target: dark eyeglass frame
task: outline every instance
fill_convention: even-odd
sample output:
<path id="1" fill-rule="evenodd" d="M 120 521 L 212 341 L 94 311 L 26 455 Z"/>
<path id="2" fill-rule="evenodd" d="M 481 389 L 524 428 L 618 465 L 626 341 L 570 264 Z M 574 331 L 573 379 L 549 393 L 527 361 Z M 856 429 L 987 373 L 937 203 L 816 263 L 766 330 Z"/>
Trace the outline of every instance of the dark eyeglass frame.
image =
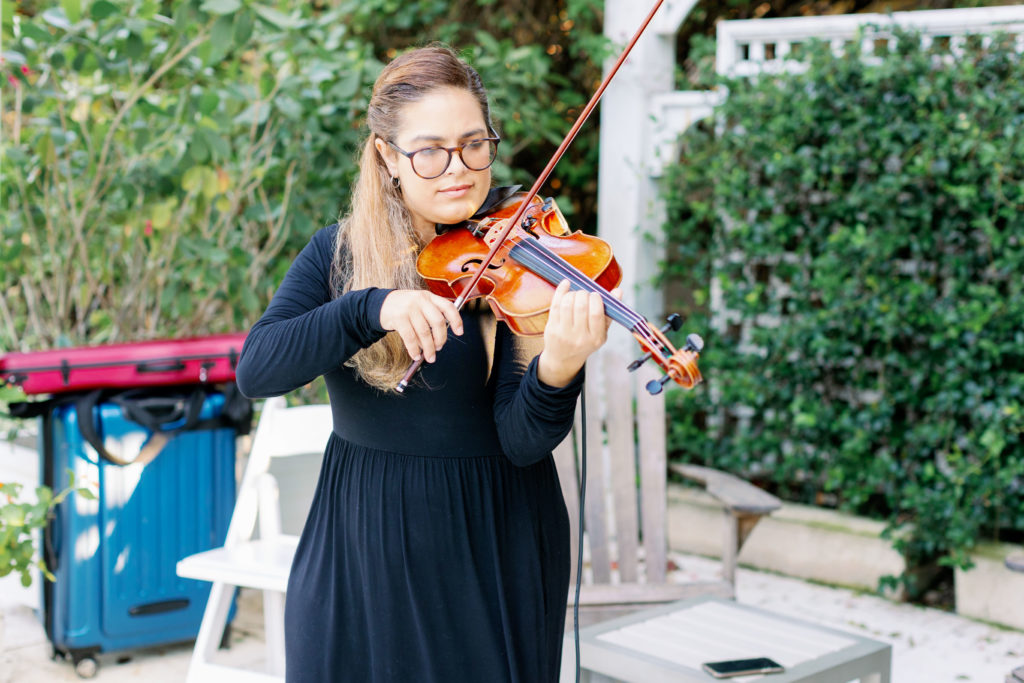
<path id="1" fill-rule="evenodd" d="M 385 140 L 393 149 L 409 159 L 412 169 L 417 176 L 424 179 L 434 179 L 444 174 L 450 166 L 453 154 L 457 151 L 464 166 L 468 169 L 474 171 L 483 171 L 490 167 L 496 158 L 498 145 L 501 141 L 500 137 L 495 136 L 474 139 L 453 147 L 433 146 L 424 147 L 410 152 L 405 151 L 389 140 Z M 417 171 L 413 157 L 419 152 L 438 149 L 446 151 L 449 156 L 442 170 L 435 175 L 425 176 Z M 472 144 L 484 141 L 493 142 L 495 146 L 495 154 L 487 165 L 481 168 L 474 168 L 468 165 L 463 156 L 463 148 Z"/>

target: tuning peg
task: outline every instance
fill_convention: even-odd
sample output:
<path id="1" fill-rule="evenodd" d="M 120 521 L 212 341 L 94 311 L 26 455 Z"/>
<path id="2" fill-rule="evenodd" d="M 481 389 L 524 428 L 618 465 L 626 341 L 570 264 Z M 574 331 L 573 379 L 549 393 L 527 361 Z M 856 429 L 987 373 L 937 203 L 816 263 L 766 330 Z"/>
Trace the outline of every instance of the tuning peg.
<path id="1" fill-rule="evenodd" d="M 695 333 L 692 333 L 687 336 L 685 350 L 693 351 L 699 353 L 704 349 L 704 342 L 701 336 Z"/>
<path id="2" fill-rule="evenodd" d="M 660 378 L 649 381 L 646 385 L 646 389 L 651 396 L 656 395 L 662 392 L 665 384 L 672 378 L 666 374 Z"/>
<path id="3" fill-rule="evenodd" d="M 650 359 L 652 355 L 649 351 L 641 357 L 637 359 L 630 363 L 627 367 L 628 371 L 632 372 L 636 370 L 643 365 L 646 361 Z"/>
<path id="4" fill-rule="evenodd" d="M 667 323 L 661 327 L 661 333 L 666 333 L 671 330 L 676 331 L 680 329 L 683 323 L 682 317 L 678 314 L 673 313 L 667 317 Z M 647 352 L 641 357 L 635 360 L 627 367 L 628 371 L 632 372 L 636 370 L 652 357 L 651 352 Z M 703 343 L 699 336 L 694 334 L 689 336 L 696 337 L 702 347 Z M 691 342 L 688 336 L 687 343 Z"/>

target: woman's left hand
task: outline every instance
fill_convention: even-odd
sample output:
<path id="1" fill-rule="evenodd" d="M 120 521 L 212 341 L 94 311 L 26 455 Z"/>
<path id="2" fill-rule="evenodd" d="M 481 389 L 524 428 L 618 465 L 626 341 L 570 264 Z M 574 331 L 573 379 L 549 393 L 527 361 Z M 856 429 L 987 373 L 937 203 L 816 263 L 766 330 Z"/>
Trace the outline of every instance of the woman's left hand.
<path id="1" fill-rule="evenodd" d="M 583 367 L 588 357 L 605 343 L 610 321 L 605 315 L 603 299 L 596 292 L 570 291 L 569 280 L 563 280 L 554 292 L 544 333 L 544 348 L 538 360 L 538 378 L 548 386 L 565 387 Z M 619 299 L 619 289 L 610 292 Z"/>

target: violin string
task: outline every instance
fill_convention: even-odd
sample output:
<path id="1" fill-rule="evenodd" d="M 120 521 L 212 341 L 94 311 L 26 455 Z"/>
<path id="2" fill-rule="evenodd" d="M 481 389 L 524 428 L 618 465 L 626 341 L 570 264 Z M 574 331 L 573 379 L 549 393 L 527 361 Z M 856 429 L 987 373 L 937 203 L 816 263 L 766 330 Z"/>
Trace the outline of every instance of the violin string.
<path id="1" fill-rule="evenodd" d="M 531 270 L 553 285 L 567 279 L 576 284 L 583 290 L 597 292 L 611 309 L 608 314 L 615 322 L 641 337 L 652 346 L 658 343 L 656 337 L 652 334 L 645 318 L 625 304 L 617 300 L 579 269 L 547 248 L 537 240 L 528 238 L 517 241 L 503 243 L 496 254 L 504 258 L 510 257 L 528 268 L 532 266 Z"/>
<path id="2" fill-rule="evenodd" d="M 649 348 L 656 350 L 665 357 L 665 350 L 660 338 L 654 332 L 645 319 L 634 331 L 637 335 L 641 336 L 647 343 Z"/>
<path id="3" fill-rule="evenodd" d="M 563 279 L 568 279 L 581 290 L 597 292 L 606 303 L 606 313 L 615 321 L 621 324 L 639 338 L 643 340 L 648 348 L 663 358 L 670 356 L 661 340 L 654 332 L 647 320 L 614 297 L 584 273 L 549 249 L 536 238 L 526 237 L 519 240 L 502 242 L 496 254 L 504 258 L 510 257 L 519 262 L 553 285 L 557 285 Z"/>
<path id="4" fill-rule="evenodd" d="M 525 238 L 515 242 L 514 246 L 521 247 L 518 259 L 514 248 L 509 250 L 509 255 L 515 260 L 522 262 L 523 258 L 531 263 L 522 264 L 528 267 L 533 266 L 537 275 L 543 277 L 555 285 L 563 279 L 568 279 L 581 289 L 599 293 L 611 310 L 606 312 L 611 318 L 645 341 L 649 349 L 658 353 L 663 359 L 669 356 L 660 338 L 654 333 L 647 320 L 611 295 L 585 274 L 553 252 L 535 238 Z M 522 249 L 530 252 L 530 257 L 523 254 Z"/>
<path id="5" fill-rule="evenodd" d="M 583 291 L 592 291 L 601 295 L 606 304 L 606 314 L 645 341 L 648 348 L 657 353 L 665 360 L 671 357 L 660 337 L 656 334 L 648 321 L 611 295 L 587 275 L 552 251 L 535 238 L 524 238 L 517 241 L 503 243 L 498 251 L 504 257 L 510 257 L 550 283 L 555 285 L 563 279 L 568 279 Z M 687 375 L 691 375 L 690 371 L 684 368 Z"/>
<path id="6" fill-rule="evenodd" d="M 538 255 L 526 252 L 520 248 L 518 255 L 513 251 L 514 257 L 518 257 L 531 271 L 545 279 L 553 285 L 556 285 L 567 278 L 573 285 L 573 289 L 598 292 L 607 304 L 605 308 L 605 314 L 616 322 L 631 330 L 635 327 L 636 321 L 630 314 L 628 309 L 612 304 L 613 297 L 608 296 L 589 280 L 579 278 L 573 273 L 538 258 Z"/>
<path id="7" fill-rule="evenodd" d="M 629 329 L 633 330 L 635 326 L 640 324 L 646 320 L 616 298 L 574 266 L 557 255 L 537 240 L 532 238 L 521 239 L 517 244 L 531 252 L 537 259 L 527 259 L 533 262 L 525 265 L 545 265 L 547 273 L 536 273 L 542 277 L 548 274 L 553 274 L 564 279 L 568 279 L 582 290 L 595 292 L 602 296 L 606 306 L 618 313 L 621 320 L 610 314 L 608 315 Z M 509 253 L 515 260 L 520 261 L 513 248 Z M 554 281 L 549 280 L 550 284 L 557 285 L 560 280 Z"/>

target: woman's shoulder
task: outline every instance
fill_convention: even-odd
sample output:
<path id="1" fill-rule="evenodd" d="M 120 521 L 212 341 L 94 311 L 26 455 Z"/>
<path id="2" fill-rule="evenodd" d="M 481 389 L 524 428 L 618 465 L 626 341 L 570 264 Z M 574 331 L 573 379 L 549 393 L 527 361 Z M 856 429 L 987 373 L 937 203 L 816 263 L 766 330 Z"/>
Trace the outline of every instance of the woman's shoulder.
<path id="1" fill-rule="evenodd" d="M 303 250 L 302 260 L 306 263 L 306 267 L 315 269 L 318 274 L 328 282 L 334 283 L 338 277 L 350 270 L 351 266 L 351 256 L 349 251 L 343 243 L 339 248 L 338 240 L 344 240 L 344 233 L 339 235 L 340 228 L 338 223 L 333 223 L 317 230 L 310 238 L 308 243 Z"/>
<path id="2" fill-rule="evenodd" d="M 309 239 L 306 249 L 311 250 L 319 259 L 328 261 L 333 260 L 336 251 L 339 227 L 337 223 L 333 223 L 317 230 Z"/>
<path id="3" fill-rule="evenodd" d="M 310 239 L 310 243 L 318 245 L 329 245 L 333 247 L 335 245 L 339 228 L 339 223 L 333 223 L 317 230 Z"/>

